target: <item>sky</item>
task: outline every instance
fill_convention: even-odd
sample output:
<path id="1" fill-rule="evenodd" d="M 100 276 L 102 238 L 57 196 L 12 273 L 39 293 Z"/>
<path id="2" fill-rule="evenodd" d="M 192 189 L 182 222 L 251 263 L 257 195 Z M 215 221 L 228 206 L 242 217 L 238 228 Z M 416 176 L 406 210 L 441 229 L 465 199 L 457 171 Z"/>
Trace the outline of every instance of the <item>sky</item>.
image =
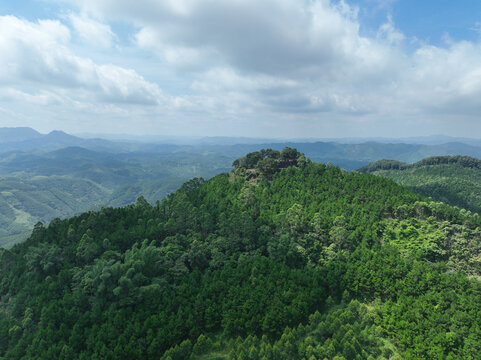
<path id="1" fill-rule="evenodd" d="M 237 136 L 282 138 L 371 137 L 401 137 L 439 134 L 481 138 L 481 2 L 477 0 L 448 1 L 443 0 L 126 0 L 0 0 L 0 126 L 28 126 L 45 133 L 56 129 L 72 133 L 98 133 L 144 135 Z"/>

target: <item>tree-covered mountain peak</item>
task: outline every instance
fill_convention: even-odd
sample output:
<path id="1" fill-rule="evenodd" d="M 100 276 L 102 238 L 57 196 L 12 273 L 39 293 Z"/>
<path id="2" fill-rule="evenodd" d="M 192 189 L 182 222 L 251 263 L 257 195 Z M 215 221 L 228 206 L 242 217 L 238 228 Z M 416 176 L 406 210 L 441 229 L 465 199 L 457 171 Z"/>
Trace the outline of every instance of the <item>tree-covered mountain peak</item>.
<path id="1" fill-rule="evenodd" d="M 46 226 L 38 224 L 27 241 L 0 254 L 0 357 L 11 359 L 205 359 L 390 359 L 477 359 L 481 335 L 481 285 L 464 274 L 479 274 L 479 217 L 444 204 L 431 202 L 385 178 L 343 170 L 317 163 L 307 163 L 302 166 L 288 166 L 253 184 L 246 177 L 221 174 L 207 181 L 192 179 L 164 200 L 153 205 L 141 198 L 136 204 L 121 208 L 105 208 L 65 220 L 55 220 Z"/>
<path id="2" fill-rule="evenodd" d="M 281 151 L 270 149 L 262 149 L 258 151 L 252 152 L 242 157 L 235 160 L 232 165 L 236 175 L 242 175 L 251 180 L 256 180 L 260 177 L 270 179 L 274 173 L 292 166 L 296 167 L 304 165 L 310 160 L 306 159 L 305 155 L 299 152 L 294 148 L 286 147 Z"/>

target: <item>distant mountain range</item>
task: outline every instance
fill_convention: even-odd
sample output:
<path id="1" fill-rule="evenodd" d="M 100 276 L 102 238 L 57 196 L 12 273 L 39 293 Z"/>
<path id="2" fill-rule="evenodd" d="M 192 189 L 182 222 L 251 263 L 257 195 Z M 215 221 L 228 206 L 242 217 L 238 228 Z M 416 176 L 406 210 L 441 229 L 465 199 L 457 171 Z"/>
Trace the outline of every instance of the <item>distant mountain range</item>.
<path id="1" fill-rule="evenodd" d="M 113 146 L 110 142 L 102 139 L 85 139 L 70 135 L 62 131 L 53 131 L 47 134 L 42 134 L 30 128 L 0 128 L 0 152 L 13 151 L 48 150 L 53 150 L 73 146 L 78 146 L 92 149 L 107 150 Z"/>
<path id="2" fill-rule="evenodd" d="M 161 199 L 192 177 L 209 178 L 220 172 L 228 172 L 231 168 L 232 161 L 244 154 L 266 148 L 281 150 L 287 146 L 296 148 L 314 161 L 332 164 L 348 170 L 354 170 L 381 159 L 391 159 L 412 163 L 430 156 L 463 155 L 481 158 L 481 142 L 477 140 L 453 141 L 458 139 L 442 136 L 419 138 L 425 144 L 400 143 L 391 139 L 392 143 L 369 141 L 350 144 L 356 139 L 340 139 L 336 141 L 315 141 L 308 139 L 304 142 L 224 137 L 196 138 L 190 143 L 185 139 L 177 143 L 148 142 L 92 138 L 83 138 L 58 131 L 42 134 L 30 128 L 0 128 L 0 246 L 8 246 L 24 239 L 37 221 L 47 222 L 56 217 L 65 217 L 102 206 L 123 206 L 133 202 L 142 194 L 151 203 Z M 446 143 L 436 144 L 444 140 L 450 140 Z"/>
<path id="3" fill-rule="evenodd" d="M 2 127 L 4 128 L 0 128 L 0 144 L 18 142 L 35 139 L 45 136 L 35 130 L 27 127 L 8 128 Z"/>
<path id="4" fill-rule="evenodd" d="M 182 145 L 222 145 L 255 144 L 284 143 L 288 142 L 299 143 L 333 142 L 343 144 L 358 144 L 368 142 L 373 142 L 387 144 L 410 144 L 433 145 L 439 145 L 447 143 L 458 142 L 476 146 L 481 146 L 481 139 L 458 137 L 443 135 L 435 135 L 397 138 L 381 137 L 355 137 L 333 138 L 271 138 L 219 136 L 179 136 L 157 135 L 107 134 L 84 133 L 82 134 L 75 134 L 76 136 L 87 139 L 104 139 L 113 141 L 151 143 L 158 143 Z"/>
<path id="5" fill-rule="evenodd" d="M 100 149 L 109 148 L 133 150 L 144 149 L 146 144 L 149 149 L 154 144 L 185 146 L 203 146 L 222 145 L 220 146 L 298 143 L 323 143 L 356 144 L 369 143 L 394 144 L 439 145 L 450 143 L 461 143 L 481 148 L 481 139 L 458 137 L 443 135 L 438 135 L 396 138 L 382 137 L 357 137 L 335 138 L 274 138 L 215 136 L 196 136 L 144 135 L 118 134 L 104 134 L 86 133 L 74 135 L 57 130 L 51 132 L 47 134 L 43 134 L 31 128 L 25 127 L 0 127 L 0 144 L 9 144 L 11 148 L 6 150 L 18 150 L 22 147 L 30 149 L 38 149 L 42 148 L 53 149 L 58 147 L 77 146 Z M 22 142 L 36 140 L 30 145 Z M 5 151 L 5 147 L 0 147 L 0 151 Z"/>

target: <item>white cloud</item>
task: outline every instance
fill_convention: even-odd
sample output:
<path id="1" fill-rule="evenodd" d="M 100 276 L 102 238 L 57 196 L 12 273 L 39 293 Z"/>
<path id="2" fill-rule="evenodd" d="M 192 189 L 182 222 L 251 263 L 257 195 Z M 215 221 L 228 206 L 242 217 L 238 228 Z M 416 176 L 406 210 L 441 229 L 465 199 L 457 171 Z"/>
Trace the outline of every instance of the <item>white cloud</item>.
<path id="1" fill-rule="evenodd" d="M 115 35 L 109 26 L 96 21 L 86 16 L 80 16 L 72 13 L 68 17 L 72 25 L 84 43 L 91 45 L 97 46 L 103 48 L 108 48 L 112 45 Z"/>
<path id="2" fill-rule="evenodd" d="M 390 44 L 394 44 L 396 45 L 402 43 L 405 39 L 405 37 L 403 33 L 396 29 L 393 21 L 392 16 L 389 15 L 386 23 L 382 24 L 378 32 L 378 38 L 387 40 Z"/>
<path id="3" fill-rule="evenodd" d="M 17 101 L 27 103 L 45 106 L 53 105 L 62 103 L 62 99 L 57 95 L 53 93 L 46 91 L 42 91 L 36 94 L 32 94 L 15 89 L 9 88 L 0 88 L 0 100 L 9 102 L 13 101 Z"/>
<path id="4" fill-rule="evenodd" d="M 44 93 L 55 94 L 57 98 L 74 99 L 91 103 L 104 102 L 156 105 L 166 100 L 158 85 L 147 81 L 134 70 L 128 69 L 113 65 L 98 65 L 88 58 L 77 56 L 69 49 L 70 33 L 67 27 L 58 21 L 45 21 L 31 22 L 11 16 L 2 16 L 0 20 L 0 74 L 0 88 L 11 94 L 31 94 L 23 96 L 23 100 L 33 100 L 42 98 Z"/>
<path id="5" fill-rule="evenodd" d="M 222 89 L 216 84 L 219 94 L 235 92 L 239 93 L 247 81 L 259 87 L 259 92 L 253 89 L 244 90 L 253 94 L 252 99 L 257 99 L 260 92 L 270 93 L 265 89 L 275 82 L 274 91 L 265 98 L 265 106 L 270 109 L 288 98 L 301 111 L 313 111 L 317 108 L 323 111 L 327 108 L 319 99 L 331 98 L 329 108 L 333 111 L 339 106 L 342 110 L 359 108 L 359 106 L 347 105 L 357 95 L 345 92 L 356 91 L 355 86 L 371 81 L 380 84 L 382 78 L 392 81 L 392 66 L 400 60 L 397 44 L 402 42 L 402 34 L 395 29 L 392 20 L 379 31 L 383 34 L 378 40 L 360 36 L 356 10 L 343 2 L 334 4 L 326 0 L 317 1 L 269 0 L 261 2 L 250 0 L 222 2 L 216 1 L 186 1 L 166 2 L 144 1 L 137 2 L 134 10 L 128 1 L 120 0 L 115 2 L 101 2 L 85 1 L 83 11 L 102 17 L 109 17 L 131 22 L 140 28 L 136 36 L 137 44 L 142 48 L 152 50 L 161 57 L 162 61 L 178 71 L 187 69 L 195 72 L 193 88 L 199 90 L 206 87 L 206 78 L 215 83 L 225 74 L 210 75 L 219 69 L 230 69 L 230 74 L 235 74 L 236 81 L 231 81 Z M 287 86 L 277 101 L 272 94 L 283 82 L 297 82 L 297 87 Z M 324 95 L 335 87 L 335 95 Z"/>
<path id="6" fill-rule="evenodd" d="M 100 87 L 107 101 L 112 102 L 125 102 L 137 104 L 151 105 L 160 104 L 164 97 L 159 87 L 155 84 L 148 82 L 133 70 L 111 65 L 103 65 L 101 66 L 95 66 L 95 70 L 98 77 Z"/>
<path id="7" fill-rule="evenodd" d="M 391 9 L 394 3 L 395 3 L 399 0 L 370 0 L 375 3 L 376 3 L 378 8 L 383 9 Z"/>
<path id="8" fill-rule="evenodd" d="M 476 32 L 479 35 L 481 35 L 481 22 L 476 22 L 472 28 L 471 29 L 471 30 Z"/>
<path id="9" fill-rule="evenodd" d="M 401 121 L 416 116 L 426 129 L 432 125 L 433 118 L 441 118 L 454 114 L 460 117 L 475 117 L 481 108 L 481 43 L 448 41 L 443 47 L 417 43 L 407 38 L 391 16 L 370 36 L 361 34 L 357 8 L 343 1 L 317 0 L 168 0 L 164 1 L 150 0 L 83 0 L 78 10 L 80 15 L 69 15 L 71 24 L 86 46 L 110 47 L 116 38 L 108 24 L 113 22 L 129 24 L 135 31 L 130 36 L 132 53 L 140 54 L 133 69 L 108 64 L 100 65 L 86 57 L 77 56 L 71 49 L 69 28 L 57 21 L 31 22 L 12 17 L 0 17 L 0 54 L 0 80 L 3 86 L 24 86 L 19 91 L 42 99 L 49 94 L 80 103 L 76 108 L 88 111 L 89 103 L 107 103 L 100 112 L 107 114 L 110 106 L 115 116 L 132 115 L 154 119 L 164 126 L 170 120 L 169 129 L 215 131 L 228 129 L 223 121 L 237 129 L 233 121 L 246 125 L 244 135 L 248 135 L 251 128 L 259 128 L 264 135 L 279 135 L 298 120 L 310 132 L 318 123 L 343 122 L 337 136 L 350 129 L 352 135 L 359 134 L 360 127 L 368 134 L 383 128 L 404 129 Z M 147 53 L 150 67 L 170 76 L 168 83 L 154 82 L 156 74 L 152 69 L 144 79 L 140 74 Z M 395 0 L 372 0 L 381 7 L 389 9 Z M 111 63 L 120 57 L 112 48 Z M 270 133 L 276 121 L 278 134 Z"/>
<path id="10" fill-rule="evenodd" d="M 445 49 L 421 43 L 414 52 L 406 50 L 406 37 L 396 26 L 393 18 L 389 17 L 373 37 L 361 35 L 357 9 L 343 1 L 315 0 L 234 0 L 226 2 L 213 0 L 169 1 L 140 0 L 134 4 L 128 0 L 103 1 L 85 0 L 81 10 L 102 18 L 126 21 L 140 28 L 135 37 L 138 47 L 156 52 L 161 64 L 175 70 L 182 77 L 183 71 L 188 70 L 192 79 L 190 90 L 194 92 L 188 99 L 206 113 L 223 112 L 243 117 L 253 114 L 297 114 L 312 117 L 312 121 L 317 121 L 319 113 L 332 114 L 327 116 L 350 118 L 357 117 L 370 118 L 373 129 L 380 123 L 394 117 L 400 119 L 416 114 L 422 119 L 434 113 L 450 112 L 463 116 L 470 116 L 481 107 L 478 99 L 481 94 L 480 45 L 468 42 L 450 43 Z M 375 0 L 380 7 L 389 9 L 395 0 Z"/>
<path id="11" fill-rule="evenodd" d="M 455 113 L 463 115 L 473 115 L 481 111 L 481 53 L 481 44 L 476 44 L 464 41 L 465 42 L 453 43 L 449 48 L 441 48 L 433 46 L 423 46 L 416 51 L 412 58 L 412 70 L 408 73 L 403 85 L 406 95 L 406 101 L 418 106 L 423 110 L 445 113 Z"/>

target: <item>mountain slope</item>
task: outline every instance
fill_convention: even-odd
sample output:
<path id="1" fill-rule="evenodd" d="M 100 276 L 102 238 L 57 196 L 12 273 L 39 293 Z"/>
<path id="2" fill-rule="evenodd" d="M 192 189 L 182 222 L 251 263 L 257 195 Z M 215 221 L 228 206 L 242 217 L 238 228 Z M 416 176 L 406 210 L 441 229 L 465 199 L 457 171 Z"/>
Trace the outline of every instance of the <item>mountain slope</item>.
<path id="1" fill-rule="evenodd" d="M 433 157 L 425 159 L 413 164 L 408 164 L 395 161 L 379 161 L 359 169 L 359 171 L 373 174 L 389 178 L 419 194 L 431 197 L 437 201 L 441 201 L 476 212 L 481 213 L 481 161 L 474 158 L 463 156 L 447 156 L 443 157 Z"/>
<path id="2" fill-rule="evenodd" d="M 5 143 L 11 143 L 29 140 L 40 138 L 43 135 L 30 128 L 26 127 L 16 127 L 12 128 L 0 127 L 0 144 Z"/>
<path id="3" fill-rule="evenodd" d="M 27 151 L 38 150 L 49 151 L 72 146 L 81 146 L 93 149 L 105 149 L 114 148 L 116 143 L 98 139 L 84 139 L 70 135 L 61 131 L 53 131 L 47 134 L 41 134 L 30 128 L 0 128 L 0 152 L 17 151 Z M 118 143 L 117 147 L 121 147 L 121 143 Z"/>
<path id="4" fill-rule="evenodd" d="M 6 177 L 0 179 L 0 246 L 9 247 L 18 242 L 26 239 L 37 221 L 47 222 L 60 215 L 68 217 L 101 205 L 100 200 L 108 197 L 111 192 L 107 189 L 91 181 L 57 176 L 44 177 L 37 176 L 30 179 L 12 178 Z"/>
<path id="5" fill-rule="evenodd" d="M 206 182 L 196 179 L 187 182 L 176 192 L 154 207 L 141 198 L 133 205 L 120 209 L 107 208 L 65 220 L 55 220 L 46 227 L 37 224 L 30 239 L 0 254 L 0 357 L 11 359 L 93 359 L 204 359 L 209 358 L 256 359 L 303 358 L 354 359 L 389 358 L 393 356 L 405 359 L 476 359 L 480 352 L 481 328 L 481 284 L 463 273 L 479 275 L 480 218 L 440 203 L 430 203 L 387 179 L 358 173 L 348 173 L 337 168 L 313 163 L 297 154 L 292 160 L 290 150 L 280 154 L 270 151 L 247 156 L 234 173 L 219 175 Z M 429 237 L 431 230 L 426 224 L 453 230 Z M 466 252 L 458 253 L 458 244 L 462 244 Z M 404 246 L 412 240 L 419 240 L 412 246 Z M 281 168 L 272 173 L 275 163 Z"/>
<path id="6" fill-rule="evenodd" d="M 232 160 L 219 154 L 190 154 L 180 153 L 163 155 L 159 154 L 113 154 L 88 150 L 77 146 L 53 151 L 33 153 L 15 152 L 0 154 L 0 246 L 9 247 L 15 243 L 25 240 L 31 232 L 33 225 L 39 221 L 48 222 L 57 217 L 67 217 L 108 205 L 123 206 L 134 202 L 142 193 L 152 203 L 163 198 L 169 193 L 176 190 L 186 179 L 197 176 L 210 177 L 229 168 Z"/>

